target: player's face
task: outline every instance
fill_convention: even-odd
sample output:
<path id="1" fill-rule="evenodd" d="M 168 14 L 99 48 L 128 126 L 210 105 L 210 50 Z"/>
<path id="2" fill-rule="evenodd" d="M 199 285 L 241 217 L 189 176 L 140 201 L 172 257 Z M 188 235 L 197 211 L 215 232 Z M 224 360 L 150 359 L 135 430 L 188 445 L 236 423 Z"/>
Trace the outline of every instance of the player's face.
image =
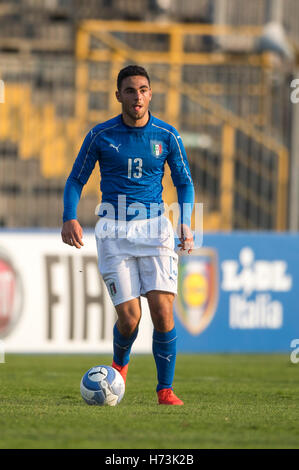
<path id="1" fill-rule="evenodd" d="M 127 77 L 122 81 L 121 89 L 116 92 L 116 96 L 118 100 L 122 105 L 122 112 L 124 120 L 130 125 L 141 126 L 145 125 L 148 119 L 148 109 L 152 94 L 147 78 L 142 76 L 133 76 Z"/>

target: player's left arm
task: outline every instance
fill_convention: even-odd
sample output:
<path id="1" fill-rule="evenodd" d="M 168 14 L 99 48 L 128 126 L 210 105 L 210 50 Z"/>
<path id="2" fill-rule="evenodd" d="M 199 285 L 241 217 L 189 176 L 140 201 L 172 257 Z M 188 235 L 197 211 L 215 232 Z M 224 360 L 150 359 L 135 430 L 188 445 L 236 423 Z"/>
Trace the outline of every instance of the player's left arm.
<path id="1" fill-rule="evenodd" d="M 180 185 L 175 188 L 177 189 L 178 201 L 180 208 L 180 216 L 181 218 L 179 228 L 179 239 L 181 243 L 178 246 L 180 247 L 180 251 L 188 250 L 188 254 L 191 253 L 194 246 L 194 241 L 193 234 L 191 228 L 191 218 L 194 202 L 194 187 L 190 185 Z"/>
<path id="2" fill-rule="evenodd" d="M 177 191 L 178 202 L 180 207 L 180 218 L 178 230 L 179 239 L 181 243 L 178 245 L 182 251 L 187 250 L 190 255 L 194 246 L 193 234 L 191 228 L 191 219 L 194 203 L 194 187 L 189 166 L 186 152 L 181 138 L 175 129 L 171 134 L 170 143 L 170 149 L 167 161 L 171 171 L 171 176 Z"/>

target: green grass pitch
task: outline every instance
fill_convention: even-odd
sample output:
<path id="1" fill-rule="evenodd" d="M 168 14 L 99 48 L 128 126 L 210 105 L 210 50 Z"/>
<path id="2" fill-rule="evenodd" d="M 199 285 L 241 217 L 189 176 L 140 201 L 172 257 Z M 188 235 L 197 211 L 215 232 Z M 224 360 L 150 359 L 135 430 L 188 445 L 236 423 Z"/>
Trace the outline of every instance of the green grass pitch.
<path id="1" fill-rule="evenodd" d="M 101 364 L 111 364 L 111 355 L 6 355 L 6 362 L 0 365 L 0 427 L 1 431 L 0 448 L 5 449 L 57 448 L 66 449 L 84 448 L 95 449 L 215 449 L 299 448 L 299 395 L 298 390 L 299 364 L 292 364 L 288 355 L 231 355 L 227 354 L 211 355 L 178 355 L 174 387 L 175 393 L 186 402 L 184 406 L 158 406 L 155 392 L 156 376 L 153 356 L 132 354 L 125 395 L 121 403 L 115 407 L 88 406 L 81 398 L 79 388 L 81 377 L 90 367 Z"/>

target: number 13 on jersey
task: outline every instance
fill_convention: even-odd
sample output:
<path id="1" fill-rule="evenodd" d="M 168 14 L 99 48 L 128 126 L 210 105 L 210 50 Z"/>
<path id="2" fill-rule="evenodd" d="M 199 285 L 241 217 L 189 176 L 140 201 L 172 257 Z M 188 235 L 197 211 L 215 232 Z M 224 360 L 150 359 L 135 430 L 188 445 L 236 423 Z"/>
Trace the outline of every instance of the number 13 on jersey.
<path id="1" fill-rule="evenodd" d="M 136 159 L 129 158 L 128 161 L 128 178 L 141 178 L 142 176 L 142 158 L 134 158 Z"/>

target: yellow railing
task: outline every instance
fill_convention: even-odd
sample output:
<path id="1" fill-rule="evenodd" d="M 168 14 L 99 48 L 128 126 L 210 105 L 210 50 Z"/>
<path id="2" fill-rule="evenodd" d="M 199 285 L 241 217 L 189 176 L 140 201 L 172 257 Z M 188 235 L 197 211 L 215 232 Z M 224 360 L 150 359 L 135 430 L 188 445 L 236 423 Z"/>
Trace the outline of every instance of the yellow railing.
<path id="1" fill-rule="evenodd" d="M 120 111 L 114 95 L 117 75 L 121 67 L 128 63 L 139 63 L 153 70 L 153 91 L 165 93 L 165 110 L 157 116 L 166 120 L 179 129 L 182 125 L 182 99 L 185 95 L 194 103 L 198 104 L 205 113 L 204 119 L 221 126 L 221 164 L 219 212 L 205 215 L 206 228 L 225 229 L 233 229 L 234 194 L 236 190 L 233 172 L 236 152 L 235 131 L 240 130 L 257 143 L 276 154 L 278 171 L 273 177 L 277 186 L 276 218 L 275 229 L 285 230 L 287 221 L 286 217 L 288 170 L 288 152 L 285 146 L 266 133 L 267 117 L 262 109 L 258 114 L 242 117 L 223 106 L 217 100 L 230 85 L 225 83 L 200 83 L 196 85 L 188 83 L 183 79 L 183 69 L 186 65 L 215 66 L 228 65 L 232 67 L 243 66 L 261 69 L 261 83 L 249 83 L 246 89 L 248 96 L 258 96 L 261 100 L 268 99 L 269 91 L 265 82 L 263 72 L 271 68 L 271 57 L 268 53 L 260 55 L 251 53 L 235 54 L 220 52 L 188 52 L 185 46 L 187 37 L 191 35 L 197 37 L 210 36 L 215 39 L 223 37 L 247 38 L 249 45 L 261 32 L 261 27 L 234 27 L 222 25 L 176 24 L 127 23 L 116 21 L 107 22 L 97 21 L 85 21 L 80 25 L 77 35 L 77 91 L 76 114 L 82 118 L 94 123 Z M 131 45 L 129 39 L 131 34 L 140 35 L 167 35 L 168 49 L 164 51 L 145 51 Z M 89 93 L 98 91 L 109 93 L 108 109 L 100 111 L 88 108 Z M 108 76 L 104 79 L 89 79 L 89 68 L 91 63 L 99 65 L 109 62 Z M 172 190 L 168 173 L 165 180 L 166 196 L 171 201 L 176 193 Z M 167 75 L 156 66 L 167 65 L 168 69 Z M 92 47 L 92 37 L 99 41 Z M 201 115 L 195 117 L 200 121 Z"/>
<path id="2" fill-rule="evenodd" d="M 277 187 L 277 195 L 272 209 L 275 214 L 274 228 L 281 230 L 286 229 L 288 170 L 288 150 L 278 139 L 271 137 L 267 131 L 268 122 L 262 106 L 253 114 L 241 116 L 220 104 L 220 98 L 226 93 L 238 96 L 239 88 L 225 81 L 194 80 L 194 84 L 184 79 L 184 66 L 200 66 L 209 70 L 213 67 L 250 67 L 260 71 L 261 79 L 258 83 L 248 83 L 241 89 L 250 97 L 255 97 L 261 101 L 270 99 L 264 73 L 272 69 L 268 54 L 261 55 L 246 53 L 236 55 L 219 51 L 213 52 L 196 52 L 188 50 L 188 37 L 210 36 L 214 39 L 230 36 L 247 38 L 249 43 L 262 32 L 259 27 L 239 28 L 217 25 L 195 25 L 84 21 L 79 26 L 76 39 L 76 77 L 75 116 L 71 118 L 58 117 L 54 103 L 45 101 L 37 105 L 33 99 L 34 88 L 28 85 L 6 83 L 5 94 L 5 103 L 0 105 L 0 140 L 10 140 L 18 144 L 20 157 L 24 159 L 39 157 L 42 174 L 47 178 L 67 175 L 85 134 L 94 123 L 107 119 L 120 112 L 120 107 L 115 98 L 116 78 L 121 67 L 129 63 L 138 63 L 147 67 L 153 79 L 154 94 L 165 96 L 165 105 L 157 115 L 182 131 L 190 125 L 199 135 L 206 126 L 216 129 L 219 141 L 220 168 L 219 173 L 219 193 L 218 210 L 204 212 L 205 229 L 228 230 L 234 228 L 234 199 L 240 195 L 261 208 L 265 208 L 265 200 L 235 181 L 234 167 L 239 157 L 235 132 L 240 131 L 258 145 L 271 152 L 277 170 L 270 175 L 271 183 Z M 132 45 L 131 35 L 162 35 L 165 45 L 163 50 L 141 50 L 139 41 Z M 164 182 L 164 196 L 169 204 L 176 198 L 168 170 Z M 91 93 L 104 93 L 105 105 L 100 111 L 89 106 Z M 183 102 L 185 98 L 201 110 L 192 116 L 183 112 Z M 86 189 L 92 192 L 99 192 L 99 177 L 96 171 Z M 89 68 L 92 64 L 107 72 L 91 77 Z M 251 162 L 249 166 L 258 165 L 257 171 L 264 177 L 265 171 L 262 166 Z M 202 187 L 196 194 L 198 202 L 202 201 Z M 206 165 L 205 171 L 215 176 L 213 169 Z M 250 221 L 244 219 L 244 225 L 250 226 Z M 249 159 L 249 154 L 242 159 Z"/>

